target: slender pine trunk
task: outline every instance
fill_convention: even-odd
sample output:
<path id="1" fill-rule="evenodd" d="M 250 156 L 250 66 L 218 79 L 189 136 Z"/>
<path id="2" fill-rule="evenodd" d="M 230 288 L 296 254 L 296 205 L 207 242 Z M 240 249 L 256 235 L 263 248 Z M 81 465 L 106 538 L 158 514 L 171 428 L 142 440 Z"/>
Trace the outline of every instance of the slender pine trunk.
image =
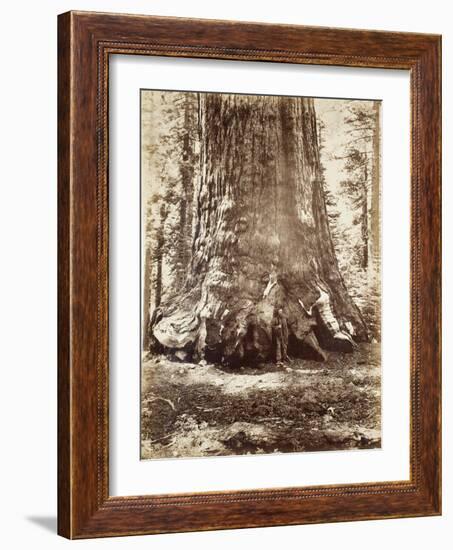
<path id="1" fill-rule="evenodd" d="M 364 166 L 364 179 L 362 185 L 362 201 L 361 224 L 362 248 L 362 259 L 361 266 L 364 270 L 368 268 L 369 258 L 369 238 L 368 205 L 368 162 L 366 159 Z"/>
<path id="2" fill-rule="evenodd" d="M 151 295 L 151 252 L 149 246 L 146 246 L 144 266 L 143 283 L 143 311 L 142 342 L 143 350 L 148 350 L 150 341 L 149 334 L 150 309 Z"/>
<path id="3" fill-rule="evenodd" d="M 374 123 L 373 128 L 372 147 L 373 145 L 372 178 L 371 205 L 371 249 L 374 261 L 379 260 L 381 251 L 380 242 L 380 179 L 381 175 L 380 142 L 380 103 L 376 101 L 374 105 L 373 118 Z"/>

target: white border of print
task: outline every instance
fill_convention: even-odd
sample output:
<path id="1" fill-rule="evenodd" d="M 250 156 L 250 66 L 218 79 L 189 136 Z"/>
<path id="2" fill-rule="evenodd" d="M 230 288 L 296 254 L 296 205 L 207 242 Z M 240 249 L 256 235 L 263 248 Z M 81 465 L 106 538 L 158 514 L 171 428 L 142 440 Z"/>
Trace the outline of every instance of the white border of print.
<path id="1" fill-rule="evenodd" d="M 410 129 L 409 72 L 300 65 L 114 55 L 110 62 L 110 323 L 110 495 L 117 496 L 264 488 L 389 481 L 409 479 L 410 420 L 409 329 Z M 347 451 L 140 461 L 139 457 L 140 437 L 140 181 L 140 88 L 294 95 L 349 98 L 382 99 L 382 253 L 382 343 L 382 416 L 383 444 L 380 450 Z"/>

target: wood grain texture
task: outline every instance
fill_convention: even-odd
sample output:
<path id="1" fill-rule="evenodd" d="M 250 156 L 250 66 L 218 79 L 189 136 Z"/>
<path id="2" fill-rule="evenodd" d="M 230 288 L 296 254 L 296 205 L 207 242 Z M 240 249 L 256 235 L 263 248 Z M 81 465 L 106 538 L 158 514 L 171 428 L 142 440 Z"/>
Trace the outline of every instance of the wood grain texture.
<path id="1" fill-rule="evenodd" d="M 58 30 L 58 532 L 70 536 L 71 499 L 70 440 L 71 435 L 70 406 L 70 396 L 71 392 L 70 379 L 71 374 L 70 361 L 70 293 L 69 267 L 70 263 L 70 166 L 70 137 L 71 133 L 70 118 L 70 63 L 69 50 L 70 18 L 67 14 L 60 18 Z"/>
<path id="2" fill-rule="evenodd" d="M 440 309 L 441 145 L 440 36 L 384 32 L 157 17 L 71 12 L 59 16 L 59 171 L 59 280 L 59 447 L 59 534 L 69 538 L 75 538 L 370 519 L 441 514 L 440 478 Z M 193 494 L 126 497 L 109 497 L 108 482 L 108 62 L 110 54 L 134 54 L 388 68 L 411 71 L 411 180 L 411 481 Z"/>

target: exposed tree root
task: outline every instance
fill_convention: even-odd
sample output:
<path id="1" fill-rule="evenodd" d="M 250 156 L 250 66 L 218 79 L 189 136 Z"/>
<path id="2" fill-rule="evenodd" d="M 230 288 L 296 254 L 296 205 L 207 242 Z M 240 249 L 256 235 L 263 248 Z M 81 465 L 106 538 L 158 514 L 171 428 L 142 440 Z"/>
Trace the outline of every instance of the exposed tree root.
<path id="1" fill-rule="evenodd" d="M 327 355 L 323 349 L 338 351 L 352 352 L 356 345 L 351 335 L 339 323 L 334 315 L 329 296 L 325 289 L 318 286 L 318 297 L 308 309 L 301 300 L 286 291 L 283 285 L 274 281 L 267 283 L 262 299 L 255 303 L 250 300 L 243 300 L 236 303 L 228 302 L 230 309 L 220 304 L 213 308 L 215 301 L 211 300 L 211 308 L 204 307 L 209 300 L 198 301 L 192 308 L 187 307 L 192 302 L 190 295 L 178 303 L 178 307 L 169 307 L 167 313 L 160 316 L 156 325 L 152 327 L 152 342 L 156 342 L 160 349 L 182 360 L 191 359 L 197 361 L 204 359 L 209 361 L 235 365 L 257 363 L 273 359 L 275 352 L 275 340 L 272 328 L 272 320 L 274 309 L 278 307 L 282 309 L 288 328 L 288 355 L 295 357 L 305 357 L 325 362 Z"/>

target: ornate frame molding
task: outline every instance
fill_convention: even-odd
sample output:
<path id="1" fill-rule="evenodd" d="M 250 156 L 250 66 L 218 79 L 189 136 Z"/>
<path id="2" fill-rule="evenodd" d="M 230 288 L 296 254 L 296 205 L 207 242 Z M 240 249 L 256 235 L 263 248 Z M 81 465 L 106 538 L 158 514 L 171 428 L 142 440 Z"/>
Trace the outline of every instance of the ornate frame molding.
<path id="1" fill-rule="evenodd" d="M 427 35 L 154 17 L 71 12 L 59 16 L 59 443 L 59 533 L 69 538 L 77 538 L 197 530 L 415 516 L 440 514 L 441 479 L 440 474 L 440 289 L 440 143 L 440 36 Z M 108 94 L 110 55 L 152 55 L 403 69 L 411 72 L 411 445 L 409 481 L 246 491 L 127 497 L 109 497 L 108 478 Z"/>

